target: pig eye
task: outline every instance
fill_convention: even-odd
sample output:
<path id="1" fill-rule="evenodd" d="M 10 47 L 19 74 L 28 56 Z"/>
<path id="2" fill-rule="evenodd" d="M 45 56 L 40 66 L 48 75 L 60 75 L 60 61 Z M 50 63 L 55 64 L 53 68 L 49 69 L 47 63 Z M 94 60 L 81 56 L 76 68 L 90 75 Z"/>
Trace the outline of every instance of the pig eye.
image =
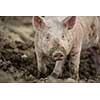
<path id="1" fill-rule="evenodd" d="M 49 36 L 47 36 L 46 38 L 48 41 L 49 37 Z"/>
<path id="2" fill-rule="evenodd" d="M 65 39 L 65 35 L 62 35 L 62 39 Z"/>
<path id="3" fill-rule="evenodd" d="M 47 34 L 46 38 L 48 41 L 50 37 L 49 34 Z"/>

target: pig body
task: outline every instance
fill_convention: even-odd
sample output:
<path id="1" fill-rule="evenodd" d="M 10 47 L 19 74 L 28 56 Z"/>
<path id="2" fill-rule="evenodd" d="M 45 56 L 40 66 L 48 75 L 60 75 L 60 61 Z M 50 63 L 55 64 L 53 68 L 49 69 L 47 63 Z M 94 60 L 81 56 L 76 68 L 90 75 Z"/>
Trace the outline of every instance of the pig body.
<path id="1" fill-rule="evenodd" d="M 76 16 L 78 17 L 72 16 L 66 17 L 64 16 L 60 17 L 54 16 L 56 17 L 50 16 L 44 17 L 34 16 L 32 22 L 33 20 L 33 25 L 35 29 L 36 32 L 35 37 L 35 52 L 36 50 L 38 69 L 39 73 L 46 73 L 47 71 L 46 65 L 48 60 L 48 58 L 55 61 L 55 63 L 56 63 L 52 73 L 51 72 L 51 76 L 56 77 L 60 77 L 58 76 L 62 75 L 62 71 L 67 55 L 70 55 L 69 64 L 71 65 L 70 72 L 73 75 L 70 77 L 78 81 L 79 79 L 79 70 L 80 56 L 82 48 L 90 47 L 98 43 L 99 39 L 99 35 L 100 30 L 99 26 L 100 26 L 98 17 L 90 17 L 84 16 L 86 17 Z"/>

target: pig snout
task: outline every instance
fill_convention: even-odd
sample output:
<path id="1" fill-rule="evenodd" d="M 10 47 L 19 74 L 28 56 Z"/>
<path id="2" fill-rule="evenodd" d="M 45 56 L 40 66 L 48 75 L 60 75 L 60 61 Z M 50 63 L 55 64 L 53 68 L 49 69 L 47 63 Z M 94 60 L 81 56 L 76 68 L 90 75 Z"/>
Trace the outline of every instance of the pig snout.
<path id="1" fill-rule="evenodd" d="M 63 60 L 64 59 L 64 55 L 63 52 L 54 52 L 52 55 L 52 59 L 56 61 L 59 60 Z"/>

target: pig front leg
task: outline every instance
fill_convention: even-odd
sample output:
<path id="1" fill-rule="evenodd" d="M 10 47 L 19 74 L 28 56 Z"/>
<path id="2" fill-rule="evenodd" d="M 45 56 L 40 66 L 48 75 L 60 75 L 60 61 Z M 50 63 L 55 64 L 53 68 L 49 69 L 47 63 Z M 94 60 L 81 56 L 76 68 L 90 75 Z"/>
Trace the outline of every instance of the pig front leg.
<path id="1" fill-rule="evenodd" d="M 53 72 L 51 74 L 52 77 L 57 78 L 60 76 L 62 76 L 63 69 L 65 61 L 65 58 L 64 60 L 58 61 L 56 62 Z"/>
<path id="2" fill-rule="evenodd" d="M 40 77 L 40 74 L 46 74 L 47 70 L 46 64 L 43 58 L 42 59 L 42 54 L 41 53 L 36 51 L 37 62 L 38 72 L 38 77 Z"/>
<path id="3" fill-rule="evenodd" d="M 79 47 L 79 44 L 77 48 L 75 45 L 72 49 L 72 50 L 70 54 L 70 61 L 69 62 L 70 70 L 71 76 L 72 74 L 71 78 L 77 80 L 75 81 L 79 81 L 79 70 L 80 58 L 81 48 L 81 44 Z"/>

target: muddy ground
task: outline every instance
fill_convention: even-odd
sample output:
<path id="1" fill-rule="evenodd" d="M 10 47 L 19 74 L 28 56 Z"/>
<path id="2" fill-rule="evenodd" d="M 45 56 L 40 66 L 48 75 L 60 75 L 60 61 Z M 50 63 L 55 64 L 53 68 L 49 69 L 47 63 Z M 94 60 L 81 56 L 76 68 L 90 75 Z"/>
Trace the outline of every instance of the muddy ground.
<path id="1" fill-rule="evenodd" d="M 37 69 L 36 56 L 34 50 L 34 35 L 35 33 L 32 27 L 31 18 L 33 17 L 2 17 L 4 16 L 0 17 L 0 82 L 25 82 L 29 83 L 30 82 L 35 83 L 40 82 L 38 83 L 51 82 L 60 82 L 58 83 L 76 82 L 68 77 L 70 76 L 70 75 L 68 67 L 66 67 L 65 68 L 63 73 L 63 77 L 58 79 L 50 79 L 46 78 L 38 79 L 37 77 L 38 73 Z M 99 50 L 98 46 L 95 46 L 83 51 L 82 51 L 81 55 L 80 72 L 80 81 L 78 81 L 84 83 L 82 82 L 91 83 L 100 82 L 100 77 L 99 73 L 100 69 L 99 70 L 100 64 L 100 48 Z M 48 75 L 50 74 L 53 68 L 54 64 L 52 63 L 49 65 L 48 66 L 49 70 Z M 67 61 L 65 65 L 66 66 L 67 66 Z"/>

